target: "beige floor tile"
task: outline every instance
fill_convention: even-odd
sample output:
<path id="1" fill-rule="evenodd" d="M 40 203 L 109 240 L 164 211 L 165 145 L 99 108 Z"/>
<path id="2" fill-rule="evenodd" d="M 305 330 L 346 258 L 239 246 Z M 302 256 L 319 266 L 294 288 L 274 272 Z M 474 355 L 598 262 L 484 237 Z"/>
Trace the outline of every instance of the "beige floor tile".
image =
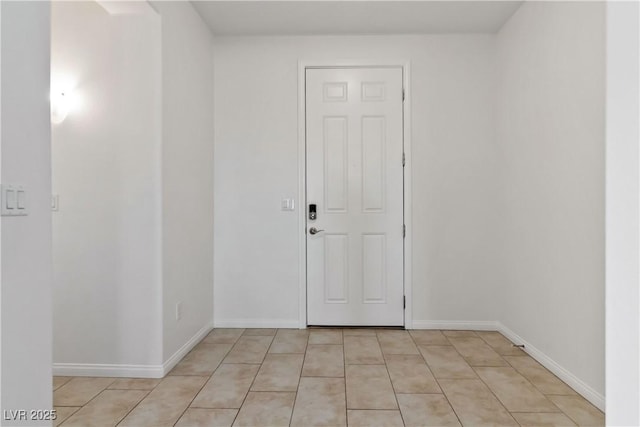
<path id="1" fill-rule="evenodd" d="M 405 427 L 399 411 L 397 410 L 348 410 L 347 415 L 349 427 Z"/>
<path id="2" fill-rule="evenodd" d="M 110 385 L 107 389 L 134 390 L 151 390 L 157 386 L 161 381 L 161 379 L 141 378 L 119 378 Z"/>
<path id="3" fill-rule="evenodd" d="M 241 336 L 222 363 L 241 363 L 258 364 L 262 363 L 263 359 L 269 348 L 273 339 L 273 336 Z"/>
<path id="4" fill-rule="evenodd" d="M 343 346 L 330 344 L 324 345 L 315 345 L 309 344 L 306 353 L 302 372 L 302 376 L 311 377 L 344 377 L 344 361 Z"/>
<path id="5" fill-rule="evenodd" d="M 522 375 L 526 378 L 537 388 L 544 394 L 572 395 L 576 395 L 576 392 L 532 358 L 528 356 L 506 356 L 505 359 Z"/>
<path id="6" fill-rule="evenodd" d="M 565 415 L 561 413 L 512 413 L 513 416 L 522 427 L 562 427 L 575 426 L 575 424 Z"/>
<path id="7" fill-rule="evenodd" d="M 510 367 L 481 367 L 475 368 L 476 372 L 507 409 L 512 412 L 559 412 L 556 406 L 541 393 L 527 380 L 514 369 Z"/>
<path id="8" fill-rule="evenodd" d="M 177 375 L 181 376 L 188 375 L 194 375 L 198 376 L 207 375 L 211 375 L 222 361 L 232 347 L 232 344 L 205 344 L 201 343 L 188 353 L 172 370 L 169 375 Z"/>
<path id="9" fill-rule="evenodd" d="M 275 336 L 277 330 L 273 328 L 248 328 L 244 330 L 243 335 L 246 336 Z"/>
<path id="10" fill-rule="evenodd" d="M 518 424 L 481 380 L 477 379 L 449 379 L 438 381 L 452 407 L 463 425 L 467 426 L 517 426 Z"/>
<path id="11" fill-rule="evenodd" d="M 342 331 L 338 329 L 311 329 L 309 335 L 309 345 L 324 344 L 336 344 L 343 345 L 343 340 Z"/>
<path id="12" fill-rule="evenodd" d="M 54 376 L 53 379 L 53 389 L 54 391 L 62 386 L 71 380 L 74 377 L 60 376 Z"/>
<path id="13" fill-rule="evenodd" d="M 382 365 L 346 365 L 346 372 L 347 409 L 398 409 L 396 399 L 386 367 Z"/>
<path id="14" fill-rule="evenodd" d="M 261 365 L 251 364 L 222 364 L 215 372 L 195 398 L 191 405 L 192 407 L 222 409 L 235 409 L 240 408 Z"/>
<path id="15" fill-rule="evenodd" d="M 413 339 L 416 344 L 421 345 L 450 345 L 450 343 L 442 332 L 438 330 L 411 330 L 409 332 Z"/>
<path id="16" fill-rule="evenodd" d="M 567 396 L 553 395 L 547 397 L 569 417 L 576 423 L 581 426 L 605 426 L 605 418 L 603 413 L 598 409 L 580 396 Z"/>
<path id="17" fill-rule="evenodd" d="M 114 426 L 128 414 L 149 392 L 145 390 L 104 390 L 90 402 L 70 417 L 63 425 L 65 427 L 93 427 Z"/>
<path id="18" fill-rule="evenodd" d="M 478 337 L 478 336 L 475 331 L 461 330 L 442 330 L 443 334 L 448 338 L 459 338 L 474 337 Z"/>
<path id="19" fill-rule="evenodd" d="M 503 356 L 526 356 L 526 354 L 521 348 L 515 347 L 511 341 L 510 341 L 500 333 L 495 331 L 477 331 L 477 335 L 481 338 L 499 354 Z"/>
<path id="20" fill-rule="evenodd" d="M 249 392 L 245 401 L 241 408 L 233 425 L 235 427 L 247 427 L 266 426 L 277 427 L 279 426 L 288 427 L 290 423 L 296 393 L 290 392 Z"/>
<path id="21" fill-rule="evenodd" d="M 344 337 L 349 336 L 374 336 L 376 335 L 376 331 L 375 329 L 367 328 L 348 328 L 342 330 L 343 334 Z"/>
<path id="22" fill-rule="evenodd" d="M 346 426 L 346 411 L 345 380 L 342 378 L 306 378 L 302 377 L 300 383 L 295 404 L 291 425 L 293 427 L 309 427 L 320 426 L 329 427 Z"/>
<path id="23" fill-rule="evenodd" d="M 344 335 L 344 343 L 345 361 L 347 365 L 352 364 L 384 364 L 384 361 L 380 347 L 376 336 L 358 336 Z"/>
<path id="24" fill-rule="evenodd" d="M 83 406 L 116 380 L 113 378 L 75 377 L 71 380 L 53 392 L 53 402 L 54 406 Z"/>
<path id="25" fill-rule="evenodd" d="M 461 426 L 458 419 L 445 396 L 441 394 L 398 394 L 397 397 L 400 408 L 406 427 L 420 427 Z"/>
<path id="26" fill-rule="evenodd" d="M 477 337 L 468 337 L 458 338 L 450 337 L 449 341 L 471 366 L 510 366 L 503 358 L 481 339 Z"/>
<path id="27" fill-rule="evenodd" d="M 430 369 L 436 378 L 441 379 L 463 379 L 478 378 L 473 370 L 453 346 L 418 346 Z"/>
<path id="28" fill-rule="evenodd" d="M 60 425 L 67 419 L 82 407 L 53 407 L 56 411 L 56 419 L 53 424 L 56 427 Z"/>
<path id="29" fill-rule="evenodd" d="M 168 376 L 162 380 L 160 384 L 152 391 L 148 394 L 140 404 L 131 411 L 121 423 L 118 427 L 146 427 L 151 426 L 158 427 L 173 426 L 205 383 L 208 377 L 203 376 Z"/>
<path id="30" fill-rule="evenodd" d="M 396 393 L 442 393 L 433 375 L 427 366 L 422 356 L 418 355 L 385 355 L 386 364 L 392 383 L 394 389 Z"/>
<path id="31" fill-rule="evenodd" d="M 244 332 L 245 330 L 241 328 L 216 328 L 209 333 L 203 340 L 204 343 L 217 344 L 234 344 Z"/>
<path id="32" fill-rule="evenodd" d="M 377 334 L 379 344 L 382 350 L 383 354 L 401 354 L 416 355 L 420 354 L 413 340 L 407 331 L 378 331 Z"/>
<path id="33" fill-rule="evenodd" d="M 604 415 L 523 351 L 512 346 L 510 341 L 498 332 L 377 329 L 373 328 L 271 329 L 248 329 L 218 328 L 211 331 L 174 369 L 166 379 L 53 377 L 55 410 L 59 411 L 55 426 L 114 426 L 121 420 L 119 427 L 205 426 L 209 427 L 290 425 L 296 427 L 329 426 L 443 426 L 510 426 L 539 426 L 604 425 Z"/>
<path id="34" fill-rule="evenodd" d="M 290 391 L 295 392 L 297 389 L 301 373 L 304 356 L 303 354 L 267 354 L 250 390 L 253 391 Z"/>
<path id="35" fill-rule="evenodd" d="M 176 427 L 231 427 L 237 414 L 238 410 L 236 409 L 216 409 L 188 408 L 175 426 Z"/>
<path id="36" fill-rule="evenodd" d="M 303 354 L 305 353 L 309 335 L 309 330 L 279 329 L 269 349 L 269 353 Z"/>

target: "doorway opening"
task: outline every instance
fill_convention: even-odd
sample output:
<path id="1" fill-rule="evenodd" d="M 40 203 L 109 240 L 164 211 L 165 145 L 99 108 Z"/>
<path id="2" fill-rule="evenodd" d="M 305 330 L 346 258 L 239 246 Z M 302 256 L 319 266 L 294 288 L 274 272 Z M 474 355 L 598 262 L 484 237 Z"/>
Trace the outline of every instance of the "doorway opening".
<path id="1" fill-rule="evenodd" d="M 300 210 L 303 231 L 301 241 L 301 279 L 300 326 L 362 326 L 411 327 L 410 316 L 411 306 L 410 247 L 410 142 L 408 138 L 408 64 L 403 63 L 300 64 L 300 154 L 301 200 L 306 208 Z"/>

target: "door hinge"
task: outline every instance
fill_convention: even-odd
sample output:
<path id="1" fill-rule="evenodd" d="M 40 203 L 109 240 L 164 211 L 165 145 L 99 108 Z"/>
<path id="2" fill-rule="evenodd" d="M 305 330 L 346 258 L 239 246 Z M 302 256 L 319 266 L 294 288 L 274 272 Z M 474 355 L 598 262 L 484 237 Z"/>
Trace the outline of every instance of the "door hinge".
<path id="1" fill-rule="evenodd" d="M 405 90 L 403 87 L 402 92 L 402 100 L 404 103 L 405 99 Z"/>
<path id="2" fill-rule="evenodd" d="M 406 156 L 404 152 L 402 155 L 402 166 L 405 167 L 406 161 Z"/>
<path id="3" fill-rule="evenodd" d="M 406 225 L 403 224 L 403 238 L 407 237 L 406 236 Z"/>
<path id="4" fill-rule="evenodd" d="M 406 309 L 406 296 L 403 296 L 403 309 Z"/>

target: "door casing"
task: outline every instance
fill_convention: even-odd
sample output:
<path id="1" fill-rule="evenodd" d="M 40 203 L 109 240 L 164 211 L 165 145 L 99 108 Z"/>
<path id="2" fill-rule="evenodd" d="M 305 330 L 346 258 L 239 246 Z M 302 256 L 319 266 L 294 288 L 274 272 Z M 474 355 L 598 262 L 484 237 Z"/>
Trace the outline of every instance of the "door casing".
<path id="1" fill-rule="evenodd" d="M 411 137 L 411 101 L 410 78 L 410 62 L 405 60 L 381 59 L 383 60 L 354 60 L 318 61 L 302 60 L 298 62 L 298 173 L 299 189 L 298 193 L 299 207 L 298 211 L 299 255 L 299 328 L 304 330 L 307 326 L 307 286 L 306 233 L 306 95 L 305 78 L 307 69 L 316 68 L 372 68 L 401 67 L 403 75 L 404 100 L 403 107 L 403 142 L 405 158 L 403 206 L 406 235 L 404 242 L 404 293 L 406 300 L 406 306 L 404 312 L 404 325 L 406 329 L 412 329 L 412 221 L 411 178 L 412 174 Z"/>

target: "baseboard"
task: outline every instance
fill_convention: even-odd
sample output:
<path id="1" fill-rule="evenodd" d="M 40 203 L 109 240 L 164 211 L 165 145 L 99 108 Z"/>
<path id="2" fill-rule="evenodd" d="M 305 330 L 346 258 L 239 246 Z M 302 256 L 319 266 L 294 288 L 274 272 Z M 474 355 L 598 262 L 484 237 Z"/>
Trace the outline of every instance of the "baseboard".
<path id="1" fill-rule="evenodd" d="M 115 364 L 83 364 L 61 363 L 53 363 L 53 376 L 72 376 L 95 377 L 153 378 L 162 378 L 164 374 L 162 365 L 137 365 Z"/>
<path id="2" fill-rule="evenodd" d="M 498 322 L 494 321 L 450 321 L 446 320 L 442 321 L 435 321 L 413 320 L 413 329 L 429 329 L 452 330 L 466 330 L 489 331 L 494 331 L 498 330 Z"/>
<path id="3" fill-rule="evenodd" d="M 203 339 L 208 335 L 212 328 L 212 323 L 214 322 L 209 322 L 204 326 L 178 350 L 163 363 L 162 368 L 163 376 L 169 373 L 173 367 L 179 363 L 181 359 Z"/>
<path id="4" fill-rule="evenodd" d="M 223 319 L 219 320 L 214 320 L 214 328 L 275 328 L 299 329 L 300 325 L 299 319 L 285 320 L 248 319 Z"/>
<path id="5" fill-rule="evenodd" d="M 529 343 L 517 334 L 499 322 L 495 322 L 499 325 L 497 330 L 514 343 L 519 344 L 524 344 L 524 350 L 533 358 L 559 378 L 599 409 L 605 412 L 605 396 L 601 394 L 585 383 L 572 373 L 560 365 L 547 355 Z"/>
<path id="6" fill-rule="evenodd" d="M 119 378 L 162 378 L 196 345 L 212 330 L 212 322 L 210 322 L 202 328 L 166 361 L 161 365 L 138 365 L 116 364 L 89 364 L 53 363 L 53 375 L 58 376 L 112 377 Z"/>

